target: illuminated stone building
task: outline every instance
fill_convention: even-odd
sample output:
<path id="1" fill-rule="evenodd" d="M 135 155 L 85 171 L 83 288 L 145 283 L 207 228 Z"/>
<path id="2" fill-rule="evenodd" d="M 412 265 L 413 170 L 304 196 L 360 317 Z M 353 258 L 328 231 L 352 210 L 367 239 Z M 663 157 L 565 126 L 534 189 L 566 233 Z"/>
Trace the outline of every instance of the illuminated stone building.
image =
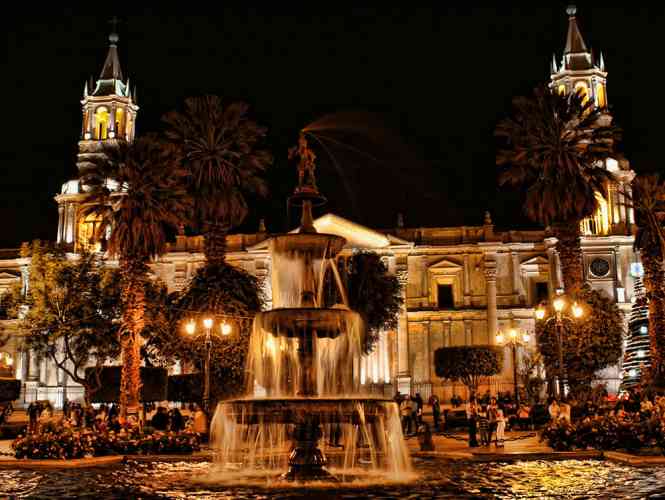
<path id="1" fill-rule="evenodd" d="M 433 363 L 434 351 L 442 346 L 495 344 L 495 333 L 514 327 L 531 334 L 529 349 L 534 349 L 534 306 L 552 296 L 562 284 L 554 238 L 545 230 L 496 229 L 488 212 L 480 225 L 456 227 L 404 227 L 404 218 L 399 216 L 396 228 L 378 230 L 365 227 L 330 213 L 315 219 L 317 231 L 342 235 L 348 242 L 339 259 L 344 259 L 360 249 L 378 252 L 403 285 L 405 303 L 396 330 L 383 333 L 375 351 L 362 362 L 361 380 L 388 394 L 418 391 L 425 397 L 434 392 L 448 401 L 453 393 L 464 395 L 466 390 L 436 378 Z M 630 268 L 637 261 L 632 249 L 633 214 L 621 194 L 634 176 L 626 160 L 608 160 L 607 167 L 616 177 L 597 214 L 582 223 L 585 276 L 592 286 L 614 299 L 625 312 L 629 313 L 634 286 Z M 94 85 L 86 85 L 82 101 L 83 119 L 77 166 L 83 170 L 92 155 L 100 154 L 104 145 L 133 138 L 138 107 L 128 82 L 123 80 L 116 49 L 117 35 L 111 35 L 109 52 L 99 79 Z M 602 54 L 597 61 L 581 35 L 574 9 L 569 9 L 569 26 L 563 58 L 552 63 L 551 87 L 563 91 L 581 88 L 602 109 L 607 106 L 606 72 Z M 79 397 L 82 392 L 51 364 L 20 349 L 17 333 L 6 348 L 17 376 L 25 382 L 23 401 L 48 398 L 60 405 L 65 392 L 69 398 Z M 173 290 L 182 289 L 204 261 L 201 236 L 177 236 L 168 253 L 152 265 L 153 272 Z M 56 198 L 60 217 L 56 240 L 75 250 L 86 247 L 100 248 L 91 238 L 95 220 L 80 220 L 77 211 L 80 201 L 78 181 L 68 181 Z M 269 276 L 271 264 L 266 241 L 270 235 L 262 224 L 256 234 L 235 234 L 228 237 L 228 261 L 263 279 L 267 298 L 271 297 Z M 0 289 L 20 279 L 28 262 L 7 254 L 0 262 Z M 504 371 L 489 382 L 493 391 L 512 390 L 511 356 L 505 347 Z M 613 391 L 620 385 L 618 366 L 601 374 Z"/>

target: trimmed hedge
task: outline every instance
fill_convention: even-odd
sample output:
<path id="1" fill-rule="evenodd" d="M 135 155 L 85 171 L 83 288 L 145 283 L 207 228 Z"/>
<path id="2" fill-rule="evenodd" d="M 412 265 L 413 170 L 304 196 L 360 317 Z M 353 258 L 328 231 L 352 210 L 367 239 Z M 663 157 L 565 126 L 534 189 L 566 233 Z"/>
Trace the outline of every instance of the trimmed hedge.
<path id="1" fill-rule="evenodd" d="M 168 377 L 166 369 L 157 367 L 141 367 L 140 372 L 142 384 L 140 394 L 140 401 L 147 402 L 163 401 L 167 399 L 167 389 Z M 119 402 L 121 371 L 121 366 L 108 366 L 102 368 L 100 379 L 101 379 L 101 386 L 91 397 L 92 402 L 99 403 L 115 403 Z M 86 379 L 93 381 L 95 367 L 90 367 L 86 369 Z"/>
<path id="2" fill-rule="evenodd" d="M 201 402 L 203 395 L 203 378 L 201 373 L 193 373 L 189 374 L 173 375 L 168 377 L 167 400 L 173 402 Z"/>
<path id="3" fill-rule="evenodd" d="M 21 381 L 16 379 L 0 378 L 0 402 L 8 402 L 13 401 L 19 398 L 20 394 L 21 386 Z"/>

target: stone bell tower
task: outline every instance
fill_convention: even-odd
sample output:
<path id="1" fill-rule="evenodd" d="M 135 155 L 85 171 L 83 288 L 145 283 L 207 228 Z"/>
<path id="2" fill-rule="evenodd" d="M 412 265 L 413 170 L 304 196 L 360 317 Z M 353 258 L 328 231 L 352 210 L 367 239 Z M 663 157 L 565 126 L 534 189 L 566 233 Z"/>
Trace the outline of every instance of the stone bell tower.
<path id="1" fill-rule="evenodd" d="M 592 50 L 588 48 L 578 24 L 576 7 L 572 5 L 567 7 L 568 27 L 564 52 L 559 65 L 555 55 L 551 63 L 550 88 L 562 94 L 581 91 L 587 100 L 591 99 L 595 106 L 605 111 L 601 120 L 611 122 L 612 117 L 608 109 L 607 84 L 607 74 L 603 53 L 597 59 Z M 608 196 L 604 198 L 598 194 L 599 208 L 596 214 L 583 220 L 581 224 L 581 233 L 586 236 L 629 235 L 635 222 L 633 210 L 627 202 L 627 197 L 630 193 L 630 184 L 635 175 L 627 159 L 620 157 L 606 160 L 606 168 L 613 173 L 615 179 L 608 187 Z"/>
<path id="2" fill-rule="evenodd" d="M 81 101 L 82 109 L 82 125 L 76 164 L 79 172 L 92 165 L 95 158 L 103 154 L 104 148 L 122 141 L 132 142 L 134 138 L 136 117 L 139 108 L 136 103 L 136 89 L 131 89 L 129 79 L 124 80 L 117 49 L 119 37 L 116 31 L 117 20 L 113 19 L 113 30 L 108 38 L 109 46 L 107 55 L 99 77 L 94 83 L 92 79 L 84 84 L 83 97 Z M 90 215 L 83 220 L 78 213 L 82 197 L 79 181 L 75 179 L 64 183 L 61 192 L 54 198 L 58 204 L 59 217 L 57 242 L 67 246 L 74 250 L 100 250 L 100 244 L 93 239 L 98 222 Z"/>

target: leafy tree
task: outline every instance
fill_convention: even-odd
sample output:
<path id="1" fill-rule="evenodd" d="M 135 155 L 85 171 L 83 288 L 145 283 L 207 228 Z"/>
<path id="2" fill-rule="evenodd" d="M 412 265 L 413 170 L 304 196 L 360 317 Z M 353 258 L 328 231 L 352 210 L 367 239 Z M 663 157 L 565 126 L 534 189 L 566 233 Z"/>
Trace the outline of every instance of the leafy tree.
<path id="1" fill-rule="evenodd" d="M 665 385 L 665 221 L 665 182 L 659 180 L 658 175 L 636 177 L 632 184 L 633 189 L 632 204 L 636 211 L 638 228 L 634 242 L 635 249 L 639 251 L 644 270 L 644 283 L 648 302 L 651 361 L 652 370 L 651 379 L 661 385 Z"/>
<path id="2" fill-rule="evenodd" d="M 349 306 L 353 310 L 361 314 L 364 321 L 365 332 L 363 344 L 363 348 L 366 353 L 371 352 L 382 330 L 389 330 L 397 327 L 399 311 L 403 303 L 401 288 L 398 278 L 388 273 L 388 269 L 379 255 L 373 252 L 364 251 L 356 253 L 349 259 L 343 274 L 346 284 Z M 337 303 L 341 301 L 334 278 L 328 273 L 326 277 L 327 304 Z"/>
<path id="3" fill-rule="evenodd" d="M 164 253 L 167 248 L 168 229 L 178 227 L 189 212 L 189 199 L 184 188 L 186 172 L 181 168 L 176 149 L 148 135 L 130 144 L 120 142 L 105 149 L 105 154 L 95 160 L 92 166 L 82 172 L 81 183 L 86 194 L 82 211 L 83 215 L 93 214 L 101 220 L 98 237 L 109 231 L 108 250 L 110 255 L 117 256 L 120 263 L 121 298 L 123 311 L 120 332 L 123 368 L 122 373 L 120 406 L 122 416 L 126 415 L 128 408 L 135 410 L 139 403 L 140 377 L 140 336 L 146 325 L 146 285 L 148 281 L 148 264 L 150 260 Z"/>
<path id="4" fill-rule="evenodd" d="M 582 306 L 585 312 L 584 316 L 579 319 L 562 320 L 562 345 L 564 366 L 571 392 L 582 395 L 589 391 L 596 372 L 617 363 L 621 359 L 624 331 L 625 329 L 623 315 L 614 301 L 597 291 L 584 288 L 571 298 Z M 548 373 L 559 373 L 559 364 L 556 326 L 554 321 L 537 321 L 536 326 L 536 338 Z"/>
<path id="5" fill-rule="evenodd" d="M 23 334 L 25 346 L 40 356 L 48 358 L 75 382 L 84 386 L 86 403 L 100 387 L 99 374 L 104 364 L 118 356 L 120 352 L 118 337 L 118 319 L 120 315 L 120 293 L 117 270 L 103 266 L 97 256 L 90 254 L 82 254 L 76 259 L 69 260 L 64 253 L 45 243 L 36 240 L 30 244 L 24 244 L 21 250 L 21 256 L 30 258 L 27 288 L 27 294 L 23 295 L 19 288 L 14 291 L 15 316 L 21 310 L 19 328 Z M 86 380 L 85 370 L 90 364 L 94 376 Z"/>
<path id="6" fill-rule="evenodd" d="M 212 266 L 220 265 L 224 262 L 226 233 L 229 229 L 242 223 L 249 210 L 246 199 L 248 195 L 266 195 L 267 189 L 263 174 L 272 162 L 272 157 L 268 150 L 262 148 L 261 144 L 266 134 L 266 129 L 258 125 L 248 117 L 248 105 L 242 102 L 224 103 L 219 96 L 206 96 L 186 98 L 183 111 L 173 111 L 165 115 L 162 120 L 167 124 L 166 137 L 177 146 L 182 163 L 188 174 L 188 191 L 194 203 L 193 216 L 189 222 L 194 228 L 203 232 L 207 265 Z"/>
<path id="7" fill-rule="evenodd" d="M 196 320 L 199 328 L 203 317 L 224 317 L 232 327 L 232 333 L 228 336 L 215 335 L 211 355 L 211 399 L 216 400 L 240 394 L 244 388 L 245 376 L 245 363 L 251 330 L 252 318 L 261 308 L 263 301 L 260 283 L 256 278 L 243 270 L 225 263 L 215 267 L 212 274 L 208 274 L 210 268 L 204 266 L 198 270 L 187 288 L 181 292 L 166 296 L 165 292 L 152 300 L 152 304 L 160 306 L 153 308 L 161 319 L 154 322 L 154 327 L 147 335 L 146 353 L 153 364 L 168 364 L 178 359 L 187 366 L 201 372 L 205 361 L 205 346 L 201 338 L 192 338 L 183 332 L 187 321 Z"/>
<path id="8" fill-rule="evenodd" d="M 435 372 L 437 376 L 453 381 L 459 381 L 466 385 L 471 393 L 476 394 L 479 386 L 483 380 L 497 374 L 501 371 L 501 354 L 496 348 L 489 346 L 458 346 L 440 348 L 435 351 Z"/>
<path id="9" fill-rule="evenodd" d="M 560 94 L 545 87 L 538 87 L 532 97 L 519 97 L 513 100 L 513 115 L 496 126 L 495 135 L 501 141 L 495 162 L 502 169 L 499 179 L 500 185 L 510 185 L 526 189 L 525 211 L 530 218 L 552 228 L 557 239 L 557 249 L 560 259 L 566 294 L 574 293 L 583 285 L 583 268 L 580 241 L 580 223 L 583 218 L 593 215 L 598 207 L 598 195 L 607 196 L 607 183 L 613 176 L 604 166 L 604 162 L 612 153 L 619 136 L 619 129 L 611 123 L 611 117 L 595 106 L 591 100 L 585 100 L 583 92 Z"/>
<path id="10" fill-rule="evenodd" d="M 518 369 L 518 377 L 526 393 L 528 401 L 538 402 L 542 388 L 545 382 L 540 375 L 540 371 L 543 363 L 541 354 L 538 352 L 533 352 L 522 355 Z"/>

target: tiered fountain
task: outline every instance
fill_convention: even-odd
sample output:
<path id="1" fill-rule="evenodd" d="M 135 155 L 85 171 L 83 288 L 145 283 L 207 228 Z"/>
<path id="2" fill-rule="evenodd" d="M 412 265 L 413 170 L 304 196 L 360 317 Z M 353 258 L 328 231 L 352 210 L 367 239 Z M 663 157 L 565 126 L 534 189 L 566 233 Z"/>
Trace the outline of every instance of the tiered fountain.
<path id="1" fill-rule="evenodd" d="M 391 400 L 363 395 L 359 384 L 362 326 L 360 315 L 349 309 L 345 289 L 333 260 L 347 242 L 339 236 L 317 233 L 312 221 L 312 207 L 326 202 L 316 187 L 314 172 L 314 156 L 302 134 L 298 147 L 291 150 L 290 156 L 299 158 L 298 170 L 299 182 L 289 202 L 302 208 L 301 225 L 297 232 L 273 237 L 269 242 L 272 261 L 272 287 L 273 309 L 258 314 L 254 321 L 247 362 L 246 397 L 219 403 L 210 429 L 217 461 L 224 469 L 235 469 L 244 474 L 263 476 L 270 480 L 299 481 L 337 481 L 363 476 L 386 476 L 393 480 L 403 478 L 410 470 L 410 461 L 401 430 L 397 405 Z M 323 286 L 328 271 L 333 278 L 343 303 L 325 307 Z"/>

